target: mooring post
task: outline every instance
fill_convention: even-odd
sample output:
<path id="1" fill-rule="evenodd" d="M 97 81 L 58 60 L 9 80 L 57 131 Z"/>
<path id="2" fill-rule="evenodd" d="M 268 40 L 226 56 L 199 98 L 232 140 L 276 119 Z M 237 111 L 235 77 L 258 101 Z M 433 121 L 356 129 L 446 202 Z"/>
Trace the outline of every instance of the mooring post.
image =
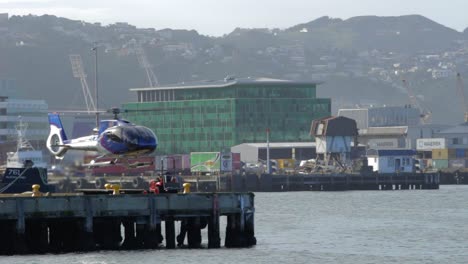
<path id="1" fill-rule="evenodd" d="M 219 213 L 219 202 L 218 195 L 214 193 L 213 198 L 213 209 L 212 214 L 209 219 L 208 226 L 208 247 L 211 248 L 220 248 L 221 244 L 220 240 Z"/>
<path id="2" fill-rule="evenodd" d="M 174 249 L 176 245 L 175 232 L 175 222 L 173 217 L 172 216 L 168 216 L 165 220 L 165 224 L 166 244 L 166 248 L 169 249 Z"/>

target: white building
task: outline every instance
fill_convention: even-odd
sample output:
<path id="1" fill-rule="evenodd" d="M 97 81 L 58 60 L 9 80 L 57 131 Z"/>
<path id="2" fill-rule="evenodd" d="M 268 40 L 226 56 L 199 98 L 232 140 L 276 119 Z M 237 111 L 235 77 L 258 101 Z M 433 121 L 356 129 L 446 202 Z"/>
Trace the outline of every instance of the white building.
<path id="1" fill-rule="evenodd" d="M 45 141 L 49 131 L 48 127 L 49 127 L 47 118 L 48 104 L 43 100 L 33 100 L 13 99 L 6 97 L 0 97 L 0 142 L 11 141 L 16 140 L 17 134 L 15 127 L 21 117 L 23 123 L 28 123 L 28 129 L 25 137 L 32 141 L 37 140 Z"/>
<path id="2" fill-rule="evenodd" d="M 372 107 L 368 108 L 346 109 L 339 109 L 338 116 L 343 116 L 354 119 L 357 123 L 358 129 L 364 129 L 370 127 L 379 127 L 402 126 L 414 126 L 419 124 L 420 120 L 420 114 L 418 109 L 406 106 L 402 107 L 386 106 L 388 107 Z"/>
<path id="3" fill-rule="evenodd" d="M 402 149 L 386 150 L 377 150 L 369 149 L 367 155 L 368 165 L 373 167 L 373 171 L 380 173 L 387 173 L 410 172 L 414 172 L 414 157 L 417 153 L 413 150 Z"/>

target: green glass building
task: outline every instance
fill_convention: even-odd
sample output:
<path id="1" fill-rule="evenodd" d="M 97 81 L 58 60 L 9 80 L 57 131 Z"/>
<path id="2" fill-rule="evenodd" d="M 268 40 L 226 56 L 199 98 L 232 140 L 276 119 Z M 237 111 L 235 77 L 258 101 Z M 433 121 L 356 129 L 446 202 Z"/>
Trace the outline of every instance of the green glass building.
<path id="1" fill-rule="evenodd" d="M 158 154 L 169 154 L 212 151 L 219 151 L 223 148 L 245 143 L 266 142 L 266 129 L 270 128 L 270 142 L 303 142 L 312 141 L 309 133 L 312 120 L 331 115 L 331 100 L 316 98 L 316 88 L 318 83 L 312 82 L 301 82 L 261 78 L 257 79 L 235 79 L 231 78 L 225 80 L 149 88 L 134 88 L 129 90 L 137 92 L 137 102 L 124 104 L 124 117 L 132 122 L 150 127 L 156 134 L 159 141 Z"/>

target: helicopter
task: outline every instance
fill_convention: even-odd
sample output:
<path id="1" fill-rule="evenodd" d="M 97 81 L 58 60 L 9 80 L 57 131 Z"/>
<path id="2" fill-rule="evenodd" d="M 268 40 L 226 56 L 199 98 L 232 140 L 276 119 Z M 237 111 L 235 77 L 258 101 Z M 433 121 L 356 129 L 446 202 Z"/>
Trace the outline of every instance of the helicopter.
<path id="1" fill-rule="evenodd" d="M 91 151 L 98 152 L 100 156 L 88 164 L 83 164 L 84 166 L 95 167 L 114 165 L 118 163 L 130 167 L 136 167 L 152 165 L 151 163 L 147 163 L 138 162 L 130 164 L 128 158 L 134 158 L 152 153 L 156 150 L 158 143 L 157 137 L 152 130 L 147 127 L 136 125 L 126 120 L 118 118 L 120 111 L 118 108 L 113 108 L 114 119 L 101 120 L 98 127 L 94 129 L 92 135 L 71 139 L 67 137 L 59 115 L 58 113 L 49 113 L 48 116 L 50 131 L 46 143 L 47 148 L 56 159 L 63 159 L 68 150 Z M 105 157 L 113 160 L 102 162 L 94 161 Z"/>

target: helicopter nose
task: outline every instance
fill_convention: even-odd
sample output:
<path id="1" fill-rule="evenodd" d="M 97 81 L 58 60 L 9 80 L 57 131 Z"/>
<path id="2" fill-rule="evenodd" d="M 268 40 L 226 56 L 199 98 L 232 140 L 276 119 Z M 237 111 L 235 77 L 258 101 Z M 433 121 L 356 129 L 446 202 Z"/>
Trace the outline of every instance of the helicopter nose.
<path id="1" fill-rule="evenodd" d="M 157 149 L 158 141 L 156 135 L 148 128 L 144 127 L 139 127 L 139 132 L 138 148 L 141 150 L 147 150 L 149 154 L 150 153 Z"/>

